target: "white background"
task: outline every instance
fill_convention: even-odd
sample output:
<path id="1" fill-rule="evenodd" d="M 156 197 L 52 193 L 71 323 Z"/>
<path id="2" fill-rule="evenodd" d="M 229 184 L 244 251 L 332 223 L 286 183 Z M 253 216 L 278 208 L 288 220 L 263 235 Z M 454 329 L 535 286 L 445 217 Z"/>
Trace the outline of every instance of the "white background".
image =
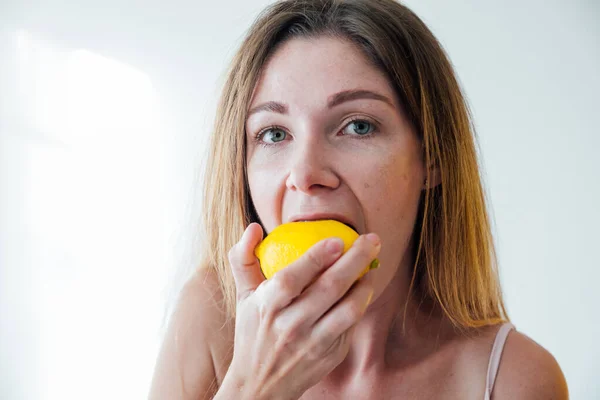
<path id="1" fill-rule="evenodd" d="M 248 25 L 268 1 L 153 1 L 115 0 L 66 2 L 57 0 L 33 1 L 2 0 L 0 8 L 0 399 L 141 399 L 146 396 L 159 341 L 159 329 L 168 288 L 179 270 L 189 269 L 194 260 L 194 225 L 198 210 L 198 173 L 225 67 Z M 502 280 L 509 312 L 518 329 L 534 338 L 556 356 L 566 375 L 573 399 L 600 399 L 599 263 L 597 259 L 600 193 L 600 131 L 598 127 L 600 80 L 600 4 L 596 1 L 410 1 L 405 2 L 424 19 L 447 49 L 469 98 L 479 135 L 486 182 L 493 209 Z"/>

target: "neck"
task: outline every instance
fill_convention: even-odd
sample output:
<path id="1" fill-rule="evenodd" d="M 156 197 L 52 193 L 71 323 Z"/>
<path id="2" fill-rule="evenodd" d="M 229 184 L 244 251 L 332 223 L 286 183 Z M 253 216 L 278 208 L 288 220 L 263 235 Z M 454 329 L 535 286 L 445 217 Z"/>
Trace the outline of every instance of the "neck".
<path id="1" fill-rule="evenodd" d="M 377 299 L 370 305 L 361 321 L 355 327 L 348 355 L 332 374 L 331 378 L 337 381 L 351 379 L 355 376 L 380 375 L 389 369 L 398 370 L 403 369 L 424 359 L 445 344 L 453 337 L 454 331 L 452 325 L 443 314 L 431 301 L 423 301 L 420 295 L 409 295 L 410 277 L 405 271 L 411 270 L 402 265 L 392 280 Z"/>

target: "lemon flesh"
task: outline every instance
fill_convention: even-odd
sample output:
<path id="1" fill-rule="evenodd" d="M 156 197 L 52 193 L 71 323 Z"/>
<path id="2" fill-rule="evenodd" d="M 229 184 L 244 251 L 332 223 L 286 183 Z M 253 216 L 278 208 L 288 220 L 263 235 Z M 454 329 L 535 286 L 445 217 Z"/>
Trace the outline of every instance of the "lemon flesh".
<path id="1" fill-rule="evenodd" d="M 286 267 L 298 259 L 310 248 L 318 242 L 325 239 L 335 237 L 342 239 L 344 246 L 343 252 L 345 253 L 359 236 L 357 232 L 341 222 L 334 220 L 318 220 L 314 221 L 293 222 L 280 225 L 273 230 L 255 249 L 255 254 L 260 262 L 261 269 L 265 277 L 269 279 L 277 272 Z M 361 272 L 357 279 L 359 279 L 371 269 L 378 267 L 379 262 L 376 258 Z"/>

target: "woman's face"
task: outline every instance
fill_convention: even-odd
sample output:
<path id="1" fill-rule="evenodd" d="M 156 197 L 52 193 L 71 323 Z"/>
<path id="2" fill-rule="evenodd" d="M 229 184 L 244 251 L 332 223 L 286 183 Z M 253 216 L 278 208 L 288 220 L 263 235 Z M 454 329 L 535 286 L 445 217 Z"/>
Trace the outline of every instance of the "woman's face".
<path id="1" fill-rule="evenodd" d="M 420 142 L 400 107 L 392 87 L 383 73 L 373 66 L 354 44 L 337 39 L 324 37 L 316 39 L 292 39 L 279 48 L 267 64 L 254 92 L 246 125 L 247 169 L 251 197 L 259 218 L 268 233 L 282 223 L 300 220 L 337 219 L 354 227 L 360 234 L 375 232 L 381 237 L 380 270 L 376 275 L 375 294 L 379 293 L 396 272 L 407 250 L 414 224 L 425 175 Z"/>

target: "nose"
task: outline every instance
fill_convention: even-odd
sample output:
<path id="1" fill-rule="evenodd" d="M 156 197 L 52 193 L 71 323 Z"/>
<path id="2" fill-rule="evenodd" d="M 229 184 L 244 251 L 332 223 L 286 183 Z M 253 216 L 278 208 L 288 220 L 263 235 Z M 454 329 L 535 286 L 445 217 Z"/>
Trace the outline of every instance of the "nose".
<path id="1" fill-rule="evenodd" d="M 292 157 L 288 176 L 286 180 L 286 185 L 289 190 L 302 192 L 306 194 L 314 194 L 315 190 L 326 188 L 331 189 L 337 188 L 340 184 L 340 178 L 335 172 L 332 165 L 332 156 L 324 141 L 312 138 L 303 144 L 298 144 Z"/>

